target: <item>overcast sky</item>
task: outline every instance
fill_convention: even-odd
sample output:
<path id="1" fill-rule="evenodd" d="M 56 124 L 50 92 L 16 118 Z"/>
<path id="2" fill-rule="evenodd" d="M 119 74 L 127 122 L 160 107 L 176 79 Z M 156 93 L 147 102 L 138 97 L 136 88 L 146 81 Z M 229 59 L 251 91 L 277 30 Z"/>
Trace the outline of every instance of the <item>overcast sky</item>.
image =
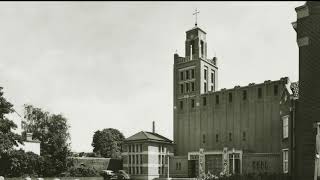
<path id="1" fill-rule="evenodd" d="M 94 131 L 106 128 L 117 128 L 128 137 L 141 130 L 152 131 L 152 121 L 156 121 L 156 132 L 173 139 L 173 55 L 176 49 L 180 56 L 184 56 L 185 31 L 194 27 L 194 18 L 192 14 L 195 8 L 199 9 L 198 26 L 207 32 L 208 56 L 212 58 L 216 52 L 218 58 L 219 74 L 218 88 L 232 88 L 237 85 L 244 86 L 252 82 L 261 83 L 267 80 L 278 80 L 286 75 L 292 81 L 298 81 L 298 51 L 295 32 L 291 24 L 296 18 L 295 8 L 305 2 L 0 2 L 1 31 L 0 36 L 0 86 L 4 87 L 5 97 L 14 104 L 15 109 L 22 114 L 23 104 L 28 103 L 53 113 L 62 113 L 68 120 L 71 127 L 70 131 L 73 151 L 92 151 L 91 143 Z"/>

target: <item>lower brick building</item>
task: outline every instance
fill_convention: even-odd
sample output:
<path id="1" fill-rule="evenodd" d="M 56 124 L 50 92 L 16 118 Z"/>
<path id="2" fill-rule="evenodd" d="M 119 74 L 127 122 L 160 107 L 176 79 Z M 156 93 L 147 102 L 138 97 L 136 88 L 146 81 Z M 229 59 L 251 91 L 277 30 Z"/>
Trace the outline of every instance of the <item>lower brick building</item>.
<path id="1" fill-rule="evenodd" d="M 146 179 L 151 180 L 155 178 L 167 177 L 168 171 L 168 160 L 169 156 L 173 156 L 173 142 L 170 140 L 154 132 L 141 131 L 125 139 L 123 146 L 123 151 L 122 155 L 123 161 L 123 167 L 125 171 L 129 173 L 132 179 Z"/>

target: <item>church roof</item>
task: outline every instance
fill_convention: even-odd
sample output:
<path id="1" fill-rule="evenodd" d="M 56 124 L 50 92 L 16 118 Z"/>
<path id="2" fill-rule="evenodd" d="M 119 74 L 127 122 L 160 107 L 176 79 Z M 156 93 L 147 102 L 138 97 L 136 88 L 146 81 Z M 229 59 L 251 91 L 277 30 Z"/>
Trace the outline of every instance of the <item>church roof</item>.
<path id="1" fill-rule="evenodd" d="M 185 31 L 187 32 L 197 29 L 201 31 L 206 34 L 206 32 L 197 26 L 192 27 L 194 28 L 187 30 L 189 31 Z"/>
<path id="2" fill-rule="evenodd" d="M 125 139 L 125 141 L 155 141 L 159 142 L 172 143 L 172 140 L 169 139 L 163 136 L 156 133 L 149 132 L 145 131 L 141 131 Z"/>

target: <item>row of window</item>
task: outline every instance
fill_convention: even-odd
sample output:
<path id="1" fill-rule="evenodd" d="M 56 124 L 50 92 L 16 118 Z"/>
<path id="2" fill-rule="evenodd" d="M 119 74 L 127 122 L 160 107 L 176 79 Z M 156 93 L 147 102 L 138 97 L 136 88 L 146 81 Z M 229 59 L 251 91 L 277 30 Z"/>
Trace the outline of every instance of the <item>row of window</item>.
<path id="1" fill-rule="evenodd" d="M 242 135 L 242 140 L 245 141 L 246 141 L 246 132 L 243 132 Z M 203 134 L 202 141 L 203 144 L 207 143 L 206 142 L 206 138 L 205 134 Z M 216 134 L 215 139 L 216 142 L 219 142 L 219 134 Z M 232 142 L 232 133 L 229 133 L 228 137 L 230 142 L 231 140 Z"/>
<path id="2" fill-rule="evenodd" d="M 143 174 L 143 170 L 141 165 L 140 167 L 130 167 L 128 168 L 129 174 Z"/>
<path id="3" fill-rule="evenodd" d="M 206 93 L 208 89 L 207 84 L 208 83 L 204 82 L 204 92 Z M 211 90 L 213 93 L 214 89 L 214 86 L 212 84 L 211 86 Z"/>
<path id="4" fill-rule="evenodd" d="M 189 82 L 191 83 L 180 84 L 180 93 L 182 93 L 186 92 L 186 93 L 190 92 L 194 92 L 195 90 L 195 82 Z"/>
<path id="5" fill-rule="evenodd" d="M 195 70 L 193 69 L 190 70 L 180 71 L 180 79 L 181 81 L 184 80 L 194 79 L 195 75 Z M 190 76 L 191 74 L 191 78 Z"/>
<path id="6" fill-rule="evenodd" d="M 243 98 L 241 99 L 246 100 L 247 98 L 247 91 L 245 90 L 243 90 Z M 262 96 L 262 89 L 260 88 L 258 88 L 258 98 L 261 98 Z M 228 101 L 231 102 L 232 102 L 232 95 L 231 91 L 228 95 Z M 216 100 L 216 104 L 219 104 L 220 100 L 219 99 L 219 95 L 216 95 L 215 100 Z M 207 106 L 205 105 L 207 104 L 206 97 L 203 97 L 203 106 Z M 180 101 L 180 109 L 183 109 L 183 101 Z M 194 99 L 192 99 L 191 102 L 191 107 L 194 107 Z M 278 94 L 278 90 L 276 90 L 275 92 L 274 90 L 274 95 L 277 95 Z M 278 89 L 278 86 L 277 85 L 273 86 L 276 87 L 273 89 Z M 182 88 L 180 89 L 183 89 L 183 85 L 182 83 Z M 206 84 L 205 82 L 205 86 L 206 88 Z M 212 85 L 212 89 L 213 91 L 213 87 Z"/>
<path id="7" fill-rule="evenodd" d="M 165 172 L 166 168 L 163 166 L 159 167 L 158 168 L 158 173 L 161 174 L 165 174 Z"/>
<path id="8" fill-rule="evenodd" d="M 128 145 L 128 151 L 131 152 L 142 152 L 142 144 L 130 144 L 132 145 Z"/>
<path id="9" fill-rule="evenodd" d="M 128 158 L 129 164 L 142 164 L 143 163 L 142 160 L 142 155 L 129 155 L 129 160 Z"/>
<path id="10" fill-rule="evenodd" d="M 158 155 L 159 163 L 160 164 L 166 164 L 167 162 L 165 156 L 166 155 Z"/>
<path id="11" fill-rule="evenodd" d="M 211 74 L 211 83 L 214 83 L 214 70 L 210 70 L 212 71 Z M 204 73 L 204 79 L 207 80 L 207 77 L 208 75 L 206 67 L 205 66 Z"/>
<path id="12" fill-rule="evenodd" d="M 167 148 L 165 146 L 161 145 L 158 146 L 158 150 L 161 154 L 161 152 L 166 152 Z"/>

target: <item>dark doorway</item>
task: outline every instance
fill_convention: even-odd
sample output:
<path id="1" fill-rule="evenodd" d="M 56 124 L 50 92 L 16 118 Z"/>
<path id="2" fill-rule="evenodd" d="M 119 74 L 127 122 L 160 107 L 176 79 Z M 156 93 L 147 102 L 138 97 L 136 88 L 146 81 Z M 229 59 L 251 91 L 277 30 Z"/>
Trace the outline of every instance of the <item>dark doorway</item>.
<path id="1" fill-rule="evenodd" d="M 195 160 L 189 160 L 188 163 L 188 174 L 189 178 L 195 178 L 196 176 L 196 165 L 197 161 Z"/>

